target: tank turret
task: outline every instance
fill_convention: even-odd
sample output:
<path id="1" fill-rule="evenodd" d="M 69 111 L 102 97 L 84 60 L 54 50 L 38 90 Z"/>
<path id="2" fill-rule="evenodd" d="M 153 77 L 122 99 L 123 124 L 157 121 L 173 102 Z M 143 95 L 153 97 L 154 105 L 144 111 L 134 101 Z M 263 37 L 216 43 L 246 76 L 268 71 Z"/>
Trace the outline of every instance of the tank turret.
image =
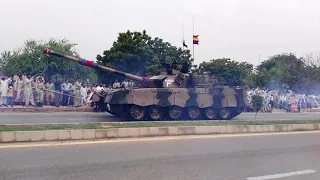
<path id="1" fill-rule="evenodd" d="M 174 63 L 171 68 L 164 68 L 159 76 L 146 77 L 142 77 L 132 74 L 121 71 L 108 67 L 100 65 L 93 61 L 75 57 L 58 52 L 56 52 L 47 48 L 43 51 L 49 56 L 51 55 L 57 57 L 76 62 L 82 65 L 86 66 L 106 72 L 112 73 L 129 78 L 130 79 L 141 82 L 142 87 L 147 88 L 172 88 L 187 87 L 189 83 L 185 80 L 188 80 L 188 74 L 186 74 L 182 73 L 178 65 Z"/>

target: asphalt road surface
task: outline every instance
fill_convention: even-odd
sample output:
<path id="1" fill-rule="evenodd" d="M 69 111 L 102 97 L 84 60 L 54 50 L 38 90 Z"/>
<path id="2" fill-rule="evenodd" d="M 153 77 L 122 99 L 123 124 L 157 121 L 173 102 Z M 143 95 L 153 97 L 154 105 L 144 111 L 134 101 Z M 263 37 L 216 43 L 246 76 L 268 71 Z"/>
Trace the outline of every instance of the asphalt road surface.
<path id="1" fill-rule="evenodd" d="M 231 135 L 188 137 L 175 137 L 175 139 L 163 138 L 127 140 L 120 140 L 105 142 L 80 142 L 76 145 L 68 145 L 66 141 L 64 146 L 42 144 L 38 147 L 24 147 L 14 148 L 4 145 L 0 146 L 0 179 L 7 180 L 87 180 L 91 179 L 100 180 L 110 179 L 115 180 L 255 180 L 276 179 L 289 180 L 320 179 L 320 132 L 300 132 L 283 134 L 275 133 L 262 136 L 251 135 Z"/>
<path id="2" fill-rule="evenodd" d="M 93 113 L 71 112 L 65 113 L 0 113 L 0 124 L 19 124 L 42 123 L 73 123 L 96 122 L 112 122 L 127 121 L 121 118 L 115 117 L 108 113 Z M 320 119 L 320 113 L 315 112 L 293 113 L 277 113 L 259 113 L 256 120 L 311 120 Z M 233 119 L 236 120 L 245 121 L 254 119 L 254 113 L 243 113 Z"/>

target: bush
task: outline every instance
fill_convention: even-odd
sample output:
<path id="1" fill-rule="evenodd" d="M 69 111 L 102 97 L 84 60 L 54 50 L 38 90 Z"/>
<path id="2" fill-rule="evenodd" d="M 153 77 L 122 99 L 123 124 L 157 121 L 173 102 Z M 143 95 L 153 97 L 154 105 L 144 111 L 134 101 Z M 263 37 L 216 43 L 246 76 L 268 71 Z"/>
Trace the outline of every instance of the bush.
<path id="1" fill-rule="evenodd" d="M 256 112 L 255 117 L 254 121 L 255 120 L 256 120 L 257 113 L 260 111 L 263 105 L 263 101 L 264 99 L 263 97 L 258 95 L 254 95 L 253 97 L 252 95 L 252 103 L 254 112 Z"/>

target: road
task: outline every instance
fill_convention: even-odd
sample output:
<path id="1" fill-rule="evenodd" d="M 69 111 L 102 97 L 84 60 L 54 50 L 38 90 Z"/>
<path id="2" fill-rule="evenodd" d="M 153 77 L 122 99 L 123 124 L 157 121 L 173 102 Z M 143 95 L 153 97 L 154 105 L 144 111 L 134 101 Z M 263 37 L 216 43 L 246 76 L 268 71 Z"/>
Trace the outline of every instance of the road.
<path id="1" fill-rule="evenodd" d="M 93 113 L 71 112 L 66 113 L 0 113 L 0 124 L 18 124 L 41 123 L 74 123 L 95 122 L 113 122 L 126 121 L 126 120 L 114 116 L 107 113 Z M 256 120 L 310 120 L 319 119 L 320 113 L 315 112 L 311 113 L 312 112 L 298 113 L 277 113 L 259 113 Z M 243 121 L 250 120 L 254 120 L 254 113 L 243 113 L 233 119 L 236 120 Z"/>
<path id="2" fill-rule="evenodd" d="M 22 147 L 12 148 L 12 144 L 0 146 L 0 179 L 11 180 L 44 180 L 86 180 L 90 179 L 135 180 L 213 180 L 254 180 L 271 179 L 275 177 L 286 180 L 320 179 L 320 140 L 320 132 L 298 132 L 282 134 L 278 133 L 261 135 L 255 134 L 177 137 L 173 139 L 165 138 L 153 138 L 121 140 L 80 142 L 71 145 L 66 142 L 54 144 L 26 144 Z M 38 147 L 24 147 L 33 145 Z M 285 178 L 282 176 L 291 176 Z"/>

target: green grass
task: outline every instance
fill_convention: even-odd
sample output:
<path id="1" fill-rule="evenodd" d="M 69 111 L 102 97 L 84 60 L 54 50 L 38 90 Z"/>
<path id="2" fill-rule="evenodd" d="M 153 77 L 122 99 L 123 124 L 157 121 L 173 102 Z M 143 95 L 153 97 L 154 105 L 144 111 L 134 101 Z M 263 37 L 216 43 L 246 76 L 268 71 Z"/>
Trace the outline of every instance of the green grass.
<path id="1" fill-rule="evenodd" d="M 54 130 L 59 130 L 82 129 L 96 129 L 119 128 L 127 128 L 150 127 L 164 127 L 187 126 L 214 126 L 237 125 L 265 125 L 288 124 L 309 124 L 320 123 L 320 120 L 287 120 L 283 121 L 192 121 L 170 122 L 134 122 L 112 123 L 106 123 L 76 124 L 68 124 L 46 125 L 8 125 L 0 126 L 0 132 L 7 131 L 33 131 Z"/>
<path id="2" fill-rule="evenodd" d="M 157 127 L 178 126 L 215 126 L 236 125 L 264 125 L 285 124 L 307 124 L 320 123 L 320 120 L 287 120 L 283 121 L 192 121 L 172 122 L 144 122 L 138 123 L 140 122 L 126 123 L 104 123 L 104 125 L 109 126 L 120 128 L 124 128 L 143 127 Z"/>

